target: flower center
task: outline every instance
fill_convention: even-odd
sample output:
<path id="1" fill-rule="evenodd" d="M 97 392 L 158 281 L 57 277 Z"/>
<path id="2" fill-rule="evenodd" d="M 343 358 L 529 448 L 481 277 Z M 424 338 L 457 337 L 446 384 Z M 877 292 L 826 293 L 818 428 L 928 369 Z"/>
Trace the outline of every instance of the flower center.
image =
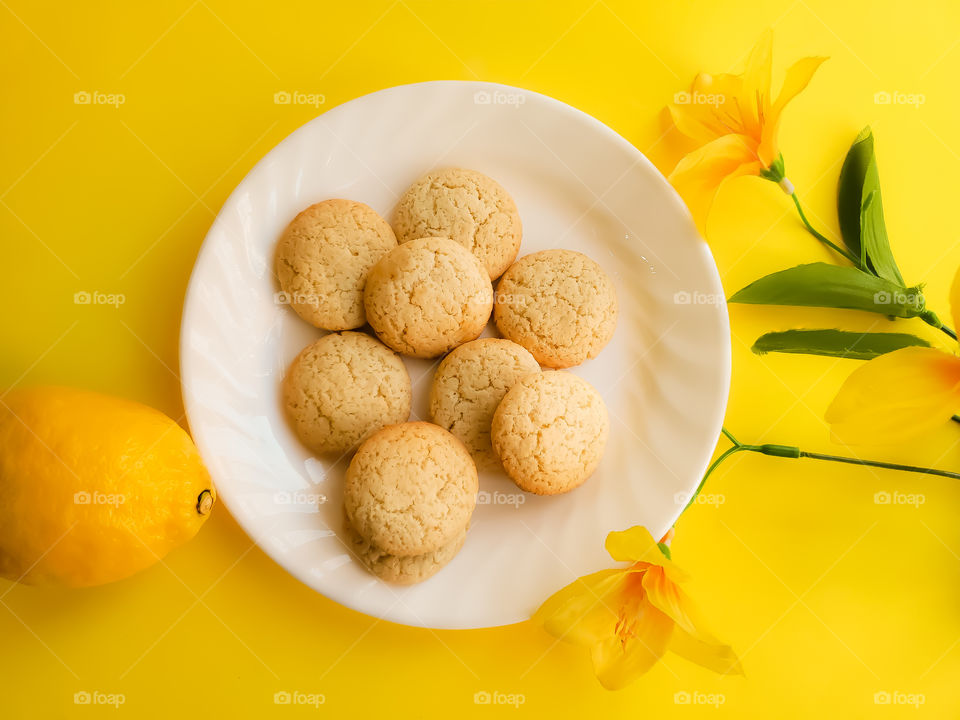
<path id="1" fill-rule="evenodd" d="M 637 631 L 644 614 L 643 606 L 645 599 L 645 592 L 642 585 L 642 578 L 647 569 L 643 569 L 638 572 L 633 572 L 629 574 L 624 582 L 618 616 L 615 628 L 615 633 L 621 644 L 624 648 L 628 642 L 637 636 Z"/>

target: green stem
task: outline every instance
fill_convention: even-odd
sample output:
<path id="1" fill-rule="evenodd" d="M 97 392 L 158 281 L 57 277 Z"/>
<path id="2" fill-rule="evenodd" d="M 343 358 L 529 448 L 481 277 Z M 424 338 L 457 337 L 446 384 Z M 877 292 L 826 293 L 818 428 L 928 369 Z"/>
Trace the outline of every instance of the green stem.
<path id="1" fill-rule="evenodd" d="M 709 466 L 695 491 L 691 496 L 688 502 L 684 507 L 683 513 L 693 504 L 709 477 L 714 471 L 718 467 L 730 456 L 746 449 L 743 445 L 737 443 L 725 451 Z"/>
<path id="2" fill-rule="evenodd" d="M 773 444 L 752 445 L 739 442 L 724 426 L 721 432 L 731 441 L 732 446 L 726 450 L 709 466 L 695 491 L 684 508 L 684 512 L 694 503 L 710 475 L 729 457 L 739 452 L 754 452 L 770 456 L 794 459 L 804 458 L 849 464 L 930 475 L 960 480 L 960 473 L 930 468 L 871 460 L 803 451 L 798 446 Z M 954 420 L 960 422 L 960 418 L 954 416 Z"/>
<path id="3" fill-rule="evenodd" d="M 916 466 L 853 458 L 801 451 L 799 457 L 873 467 L 945 477 L 955 479 L 960 479 L 960 473 Z"/>
<path id="4" fill-rule="evenodd" d="M 856 267 L 861 267 L 861 263 L 860 258 L 855 257 L 847 250 L 838 246 L 814 228 L 808 220 L 800 203 L 797 193 L 794 191 L 791 196 L 803 223 L 808 231 L 821 242 L 846 258 Z"/>
<path id="5" fill-rule="evenodd" d="M 948 336 L 955 341 L 958 339 L 956 332 L 948 326 L 941 324 L 938 329 L 939 329 Z"/>

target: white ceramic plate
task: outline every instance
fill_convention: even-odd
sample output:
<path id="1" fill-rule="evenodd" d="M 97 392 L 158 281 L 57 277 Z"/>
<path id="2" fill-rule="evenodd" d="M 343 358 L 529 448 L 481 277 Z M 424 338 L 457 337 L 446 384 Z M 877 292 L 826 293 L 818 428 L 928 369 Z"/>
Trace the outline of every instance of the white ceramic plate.
<path id="1" fill-rule="evenodd" d="M 475 628 L 513 623 L 527 619 L 546 597 L 578 576 L 610 565 L 602 544 L 607 532 L 641 524 L 658 537 L 672 525 L 706 466 L 720 430 L 729 388 L 730 358 L 728 318 L 716 266 L 682 202 L 655 167 L 633 146 L 599 121 L 555 99 L 517 88 L 478 82 L 431 82 L 392 88 L 361 97 L 330 110 L 290 135 L 259 162 L 227 200 L 205 239 L 189 284 L 181 331 L 181 364 L 184 399 L 191 429 L 226 506 L 261 548 L 298 579 L 335 601 L 365 613 L 404 624 L 441 628 Z M 481 474 L 481 495 L 464 548 L 446 568 L 426 582 L 406 589 L 382 583 L 363 570 L 341 541 L 342 478 L 346 463 L 313 458 L 299 443 L 284 420 L 278 390 L 285 369 L 301 348 L 320 335 L 279 301 L 271 260 L 279 234 L 298 211 L 315 202 L 336 196 L 363 201 L 389 219 L 398 195 L 425 170 L 450 165 L 476 169 L 498 180 L 516 200 L 524 227 L 521 255 L 548 248 L 569 248 L 588 254 L 613 276 L 621 311 L 615 337 L 596 359 L 572 370 L 599 388 L 612 415 L 610 438 L 600 467 L 584 486 L 565 496 L 539 497 L 520 493 L 504 474 Z M 433 362 L 407 360 L 414 387 L 414 417 L 424 418 Z"/>

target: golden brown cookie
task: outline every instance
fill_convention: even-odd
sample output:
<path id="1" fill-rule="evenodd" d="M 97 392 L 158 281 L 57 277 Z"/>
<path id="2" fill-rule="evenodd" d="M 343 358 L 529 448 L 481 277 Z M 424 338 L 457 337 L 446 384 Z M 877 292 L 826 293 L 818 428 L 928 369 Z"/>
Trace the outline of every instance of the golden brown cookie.
<path id="1" fill-rule="evenodd" d="M 336 331 L 361 327 L 366 321 L 363 304 L 363 290 L 368 272 L 387 252 L 398 245 L 390 225 L 366 204 L 345 199 L 332 199 L 312 205 L 296 216 L 281 236 L 276 253 L 276 270 L 284 298 L 301 318 L 319 328 Z"/>
<path id="2" fill-rule="evenodd" d="M 345 516 L 344 529 L 349 549 L 372 574 L 385 581 L 405 585 L 411 585 L 427 579 L 435 574 L 453 559 L 462 547 L 466 539 L 467 529 L 465 528 L 448 543 L 435 551 L 425 554 L 403 557 L 389 554 L 366 540 L 350 525 L 349 521 Z"/>
<path id="3" fill-rule="evenodd" d="M 326 335 L 305 348 L 293 361 L 283 381 L 283 397 L 285 409 L 299 438 L 313 451 L 319 453 L 344 453 L 354 448 L 368 436 L 385 426 L 405 421 L 409 418 L 411 403 L 411 382 L 402 359 L 383 344 L 366 334 L 357 332 L 344 332 Z"/>
<path id="4" fill-rule="evenodd" d="M 490 316 L 493 299 L 492 287 L 480 261 L 460 245 L 447 238 L 422 238 L 402 244 L 379 261 L 369 274 L 364 294 L 367 319 L 382 341 L 403 354 L 424 358 L 438 356 L 467 341 L 476 338 L 483 330 Z"/>
<path id="5" fill-rule="evenodd" d="M 618 312 L 614 284 L 598 264 L 583 254 L 568 250 L 557 249 L 538 252 L 523 257 L 508 269 L 498 284 L 494 316 L 497 327 L 502 335 L 528 349 L 542 366 L 564 368 L 576 365 L 596 356 L 613 336 Z"/>
<path id="6" fill-rule="evenodd" d="M 460 168 L 449 168 L 431 172 L 418 179 L 401 197 L 394 214 L 394 227 L 400 243 L 423 237 L 449 237 L 473 253 L 483 263 L 492 281 L 500 276 L 515 259 L 521 245 L 522 227 L 516 205 L 508 193 L 494 180 L 476 171 Z"/>
<path id="7" fill-rule="evenodd" d="M 609 432 L 609 418 L 603 399 L 588 382 L 568 372 L 549 371 L 525 376 L 507 392 L 494 414 L 491 433 L 493 446 L 507 473 L 521 489 L 541 495 L 551 495 L 567 492 L 581 485 L 595 470 L 602 456 Z"/>
<path id="8" fill-rule="evenodd" d="M 496 467 L 499 462 L 491 447 L 490 430 L 494 412 L 508 390 L 523 376 L 541 370 L 530 352 L 506 339 L 484 338 L 461 345 L 444 358 L 436 370 L 429 396 L 429 410 L 432 421 L 446 429 L 463 442 L 480 469 Z"/>
<path id="9" fill-rule="evenodd" d="M 478 480 L 476 467 L 462 443 L 442 428 L 427 422 L 411 422 L 386 427 L 370 437 L 361 445 L 347 469 L 344 488 L 344 507 L 351 524 L 363 538 L 387 554 L 403 557 L 432 553 L 449 544 L 466 528 L 476 503 Z"/>

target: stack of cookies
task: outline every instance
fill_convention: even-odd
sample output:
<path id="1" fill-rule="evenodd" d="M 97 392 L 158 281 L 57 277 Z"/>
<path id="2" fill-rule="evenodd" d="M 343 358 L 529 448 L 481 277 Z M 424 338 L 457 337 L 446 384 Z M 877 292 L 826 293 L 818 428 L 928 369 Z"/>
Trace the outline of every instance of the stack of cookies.
<path id="1" fill-rule="evenodd" d="M 464 446 L 449 433 L 434 424 L 423 422 L 409 422 L 388 426 L 377 432 L 361 445 L 348 468 L 344 488 L 345 527 L 355 554 L 367 567 L 384 580 L 407 584 L 424 580 L 444 566 L 462 547 L 478 493 L 477 470 Z"/>
<path id="2" fill-rule="evenodd" d="M 354 452 L 344 483 L 344 529 L 351 552 L 376 576 L 386 581 L 409 584 L 425 580 L 449 562 L 463 545 L 478 493 L 478 470 L 503 471 L 524 491 L 547 496 L 567 492 L 585 482 L 600 462 L 609 431 L 609 418 L 601 395 L 584 379 L 563 370 L 595 357 L 613 336 L 618 313 L 614 285 L 597 263 L 579 252 L 558 249 L 533 253 L 516 261 L 523 232 L 515 201 L 496 181 L 475 171 L 451 167 L 422 176 L 399 199 L 391 225 L 364 203 L 340 199 L 323 201 L 304 210 L 288 226 L 277 245 L 276 268 L 280 286 L 292 309 L 309 324 L 330 332 L 302 350 L 283 380 L 283 403 L 295 433 L 312 452 L 342 456 Z M 409 422 L 413 388 L 401 357 L 440 358 L 429 393 L 430 422 Z M 502 338 L 479 338 L 492 316 Z"/>

